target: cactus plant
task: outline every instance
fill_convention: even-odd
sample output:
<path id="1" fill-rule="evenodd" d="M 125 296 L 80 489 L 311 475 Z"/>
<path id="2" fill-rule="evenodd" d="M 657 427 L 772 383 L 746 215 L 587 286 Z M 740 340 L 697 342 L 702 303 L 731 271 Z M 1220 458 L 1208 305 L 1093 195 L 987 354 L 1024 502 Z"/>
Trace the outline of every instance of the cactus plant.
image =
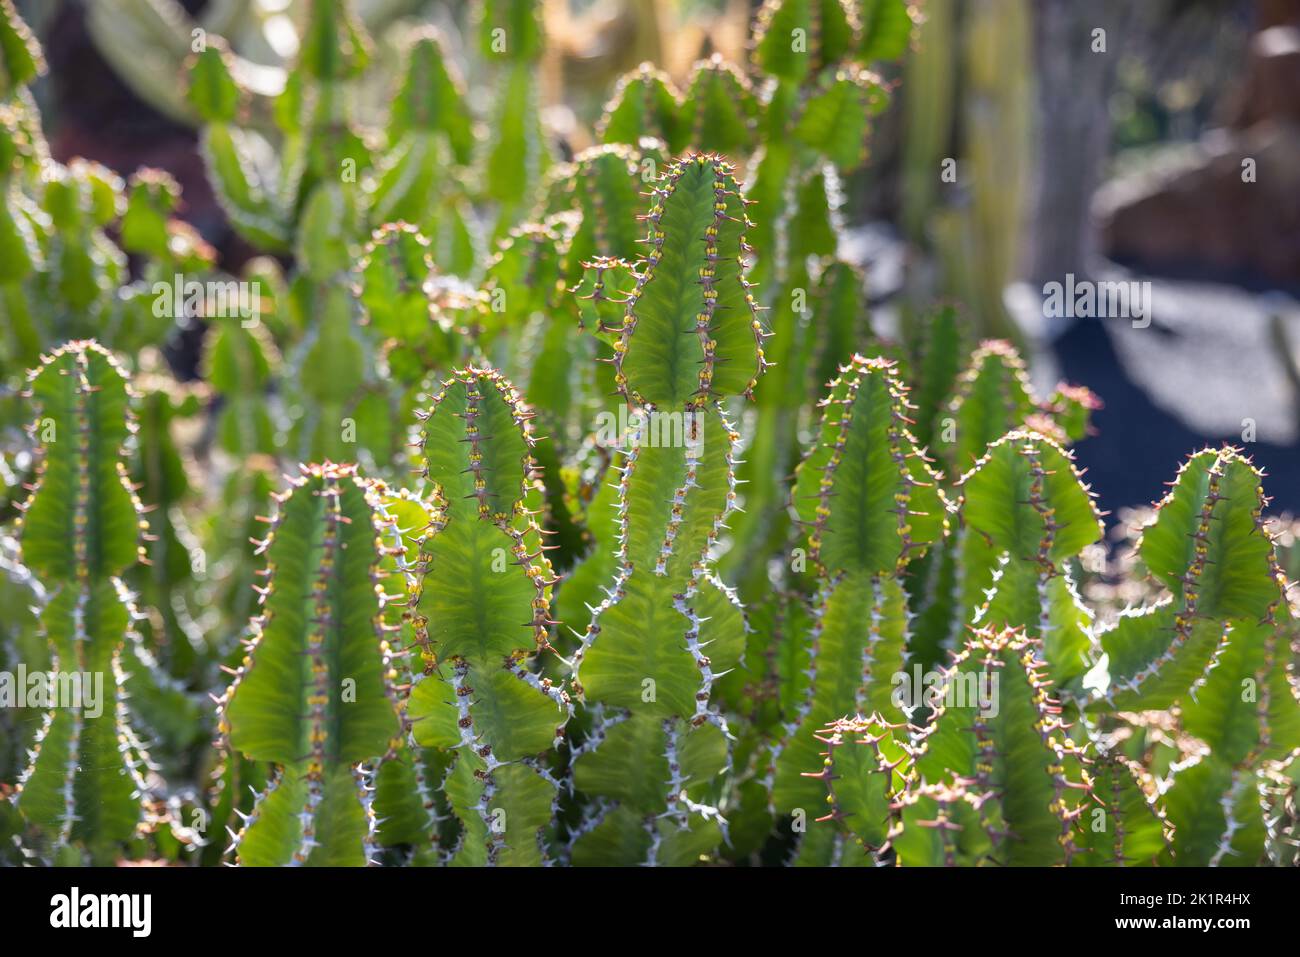
<path id="1" fill-rule="evenodd" d="M 541 535 L 528 507 L 532 497 L 530 413 L 508 382 L 490 370 L 468 369 L 445 381 L 425 419 L 420 456 L 436 504 L 420 552 L 420 582 L 412 598 L 425 668 L 411 691 L 408 714 L 416 744 L 458 751 L 443 786 L 463 829 L 450 863 L 518 865 L 544 863 L 555 856 L 552 820 L 557 786 L 546 761 L 572 710 L 563 687 L 536 672 L 534 657 L 548 645 L 550 570 L 542 552 Z"/>
<path id="2" fill-rule="evenodd" d="M 364 864 L 371 854 L 376 827 L 368 785 L 368 764 L 385 754 L 400 730 L 381 612 L 385 597 L 377 586 L 386 519 L 354 466 L 306 466 L 290 490 L 278 498 L 279 510 L 262 545 L 268 564 L 262 614 L 245 658 L 221 700 L 221 731 L 233 748 L 251 759 L 277 764 L 277 771 L 231 844 L 240 863 L 255 865 L 295 864 L 329 865 Z"/>
<path id="3" fill-rule="evenodd" d="M 974 621 L 985 626 L 1025 625 L 1027 632 L 1042 641 L 1052 680 L 1059 686 L 1085 672 L 1090 648 L 1091 616 L 1078 597 L 1067 562 L 1102 536 L 1101 519 L 1066 452 L 1047 439 L 1034 433 L 1011 432 L 990 445 L 982 461 L 962 479 L 964 536 L 961 547 L 963 606 L 978 606 Z M 982 606 L 974 596 L 987 596 Z"/>
<path id="4" fill-rule="evenodd" d="M 823 768 L 808 775 L 829 790 L 831 811 L 821 822 L 847 823 L 862 854 L 889 854 L 898 866 L 1017 865 L 1069 864 L 1080 851 L 1081 819 L 1092 784 L 1086 773 L 1083 748 L 1072 740 L 1039 666 L 1041 655 L 1036 641 L 1016 631 L 976 630 L 934 691 L 936 702 L 933 721 L 916 747 L 908 747 L 905 727 L 885 721 L 878 714 L 835 722 L 820 739 L 825 746 Z"/>
<path id="5" fill-rule="evenodd" d="M 282 27 L 299 39 L 291 69 L 251 70 L 249 32 L 214 8 L 192 46 L 168 6 L 105 1 L 91 28 L 117 61 L 129 37 L 157 36 L 160 60 L 189 61 L 153 98 L 175 116 L 197 122 L 210 180 L 236 234 L 259 255 L 234 267 L 175 216 L 186 208 L 172 175 L 52 159 L 30 87 L 44 63 L 11 0 L 0 2 L 0 604 L 0 863 L 478 866 L 618 865 L 975 866 L 1294 865 L 1299 738 L 1294 528 L 1269 518 L 1264 476 L 1232 447 L 1193 454 L 1138 532 L 1109 532 L 1071 447 L 1088 439 L 1098 399 L 1079 385 L 1031 390 L 1028 361 L 1006 340 L 985 340 L 1010 234 L 987 173 L 991 144 L 973 142 L 975 212 L 934 237 L 977 305 L 884 302 L 845 229 L 874 173 L 869 146 L 911 39 L 916 9 L 902 0 L 764 0 L 741 64 L 723 32 L 694 66 L 643 64 L 617 83 L 600 118 L 541 108 L 560 60 L 547 44 L 544 4 L 484 0 L 431 23 L 389 22 L 399 5 L 299 0 Z M 20 671 L 103 675 L 102 710 L 10 700 Z M 975 4 L 969 55 L 982 93 L 1013 104 L 1024 77 L 996 77 L 987 52 L 1022 40 L 1024 18 L 993 43 L 989 4 Z M 978 273 L 952 251 L 978 233 L 996 239 L 997 269 Z M 232 289 L 259 294 L 246 315 L 220 306 Z M 941 146 L 932 135 L 912 157 L 914 177 Z M 192 280 L 221 283 L 220 295 L 177 292 Z M 147 65 L 131 64 L 128 83 L 157 83 Z"/>
<path id="6" fill-rule="evenodd" d="M 772 748 L 770 783 L 773 807 L 779 814 L 806 813 L 819 803 L 821 787 L 801 776 L 815 761 L 818 733 L 837 717 L 854 713 L 876 714 L 899 726 L 909 717 L 894 701 L 892 676 L 904 670 L 909 640 L 907 599 L 900 574 L 905 565 L 945 532 L 948 511 L 937 480 L 907 429 L 907 393 L 890 361 L 855 356 L 831 385 L 817 442 L 800 466 L 794 489 L 794 506 L 808 531 L 807 558 L 815 565 L 821 584 L 812 606 L 808 632 L 786 638 L 806 645 L 801 699 L 785 724 L 783 739 Z"/>
<path id="7" fill-rule="evenodd" d="M 130 724 L 124 694 L 122 652 L 133 614 L 132 600 L 119 577 L 143 557 L 141 506 L 128 481 L 122 452 L 131 428 L 126 375 L 109 353 L 95 342 L 75 341 L 49 355 L 32 375 L 30 390 L 40 410 L 33 428 L 43 452 L 36 485 L 24 506 L 20 529 L 21 559 L 45 587 L 48 597 L 40 615 L 53 675 L 80 676 L 81 692 L 74 701 L 50 701 L 32 751 L 33 759 L 18 781 L 17 806 L 24 817 L 47 832 L 50 847 L 57 853 L 81 844 L 98 861 L 133 835 L 142 818 L 148 757 Z"/>
<path id="8" fill-rule="evenodd" d="M 1150 572 L 1170 594 L 1148 607 L 1121 616 L 1115 627 L 1100 636 L 1105 666 L 1095 683 L 1100 695 L 1092 705 L 1093 709 L 1155 710 L 1181 703 L 1183 726 L 1210 747 L 1210 753 L 1176 768 L 1165 800 L 1175 833 L 1172 849 L 1180 864 L 1254 864 L 1264 857 L 1266 836 L 1260 797 L 1272 765 L 1289 758 L 1300 745 L 1300 699 L 1283 663 L 1295 629 L 1272 541 L 1260 521 L 1264 501 L 1258 471 L 1235 449 L 1201 451 L 1186 462 L 1151 525 L 1144 529 L 1138 551 Z"/>
<path id="9" fill-rule="evenodd" d="M 614 551 L 615 577 L 574 654 L 575 679 L 594 718 L 573 759 L 575 787 L 600 799 L 578 829 L 571 849 L 574 863 L 682 863 L 723 838 L 717 808 L 702 803 L 729 760 L 726 718 L 709 703 L 715 678 L 739 663 L 744 637 L 744 620 L 730 593 L 709 571 L 708 554 L 735 499 L 732 457 L 735 435 L 716 397 L 749 392 L 764 369 L 763 334 L 745 278 L 744 200 L 729 166 L 713 155 L 694 154 L 677 161 L 662 174 L 647 218 L 649 253 L 638 269 L 620 326 L 602 327 L 613 338 L 615 381 L 631 412 L 617 490 L 617 538 L 601 541 L 600 548 Z M 663 757 L 631 767 L 626 763 L 630 749 Z M 664 629 L 682 635 L 680 648 L 663 643 Z"/>

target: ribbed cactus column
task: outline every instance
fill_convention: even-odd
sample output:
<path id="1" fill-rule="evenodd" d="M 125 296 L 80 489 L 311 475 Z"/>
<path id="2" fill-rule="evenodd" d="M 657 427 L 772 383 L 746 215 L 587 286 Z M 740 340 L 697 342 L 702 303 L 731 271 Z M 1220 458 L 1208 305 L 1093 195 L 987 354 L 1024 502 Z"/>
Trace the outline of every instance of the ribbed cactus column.
<path id="1" fill-rule="evenodd" d="M 927 446 L 944 465 L 946 486 L 958 495 L 958 483 L 971 479 L 990 448 L 1013 432 L 1035 436 L 1026 447 L 1041 463 L 1040 486 L 1068 495 L 1063 521 L 1081 521 L 1064 539 L 1080 550 L 1098 536 L 1096 509 L 1090 503 L 1080 504 L 1087 495 L 1070 461 L 1063 447 L 1088 435 L 1090 413 L 1100 404 L 1087 389 L 1061 385 L 1048 401 L 1035 402 L 1023 362 L 1010 344 L 999 340 L 983 341 L 954 383 L 952 370 L 962 358 L 961 341 L 952 312 L 939 312 L 930 323 L 918 371 L 921 387 L 918 425 L 930 436 Z M 914 656 L 928 668 L 941 665 L 964 644 L 964 631 L 984 605 L 1002 554 L 1014 543 L 1019 558 L 1032 559 L 1038 548 L 1013 541 L 1020 532 L 1044 526 L 1039 510 L 1063 507 L 1057 502 L 1030 503 L 1030 480 L 1022 464 L 1009 464 L 1016 448 L 1002 448 L 996 454 L 1003 463 L 975 481 L 984 503 L 975 509 L 975 522 L 957 522 L 951 535 L 909 571 L 909 589 L 916 614 Z M 1053 678 L 1064 681 L 1079 674 L 1079 628 L 1075 628 L 1066 673 L 1053 668 Z M 1063 577 L 1051 574 L 1058 612 L 1073 602 Z M 1051 564 L 1063 573 L 1075 552 L 1063 550 L 1059 540 L 1050 546 Z M 1038 617 L 1006 618 L 1005 624 L 1028 625 Z M 1066 473 L 1073 475 L 1078 491 L 1070 491 Z M 1013 507 L 1015 514 L 1004 517 L 1004 509 Z"/>
<path id="2" fill-rule="evenodd" d="M 830 820 L 872 854 L 839 855 L 837 863 L 893 863 L 900 866 L 1037 866 L 1094 862 L 1107 855 L 1154 856 L 1162 847 L 1162 829 L 1125 767 L 1118 771 L 1128 779 L 1106 776 L 1110 805 L 1091 802 L 1082 746 L 1076 744 L 1040 666 L 1038 643 L 1018 630 L 975 630 L 940 680 L 926 689 L 935 715 L 919 749 L 907 745 L 907 729 L 875 714 L 835 720 L 815 739 L 822 744 L 822 767 L 805 775 L 822 789 Z M 1133 822 L 1131 836 L 1085 830 L 1095 820 L 1084 816 L 1091 810 Z"/>
<path id="3" fill-rule="evenodd" d="M 9 103 L 0 102 L 0 186 L 5 190 L 0 205 L 0 304 L 5 316 L 0 332 L 7 353 L 22 362 L 35 364 L 42 350 L 70 340 L 111 333 L 114 345 L 130 341 L 140 344 L 143 330 L 129 306 L 135 291 L 118 292 L 129 279 L 126 257 L 105 231 L 122 213 L 124 184 L 115 173 L 100 164 L 73 158 L 66 167 L 51 161 L 40 133 L 39 114 L 25 89 Z"/>
<path id="4" fill-rule="evenodd" d="M 959 558 L 959 577 L 963 608 L 970 610 L 964 623 L 994 628 L 1023 626 L 1031 637 L 1039 638 L 1051 678 L 1059 686 L 1086 672 L 1091 645 L 1092 613 L 1079 601 L 1069 564 L 1082 550 L 1102 537 L 1101 517 L 1068 452 L 1038 433 L 1014 431 L 992 443 L 973 470 L 961 479 L 963 529 Z"/>
<path id="5" fill-rule="evenodd" d="M 1228 448 L 1198 452 L 1185 463 L 1152 524 L 1143 530 L 1138 552 L 1147 569 L 1172 594 L 1148 607 L 1127 612 L 1099 638 L 1107 667 L 1096 683 L 1102 696 L 1090 706 L 1100 712 L 1180 709 L 1184 729 L 1210 746 L 1212 752 L 1180 764 L 1164 797 L 1169 817 L 1175 826 L 1173 849 L 1176 861 L 1194 866 L 1256 864 L 1263 858 L 1268 822 L 1261 809 L 1271 762 L 1286 759 L 1300 746 L 1300 698 L 1287 666 L 1287 636 L 1295 634 L 1295 623 L 1285 598 L 1285 577 L 1279 570 L 1273 545 L 1260 518 L 1266 503 L 1259 473 L 1237 450 Z"/>
<path id="6" fill-rule="evenodd" d="M 795 865 L 876 866 L 889 847 L 889 840 L 894 834 L 901 800 L 907 795 L 910 769 L 909 726 L 890 723 L 876 713 L 839 718 L 813 737 L 821 744 L 823 760 L 819 771 L 805 771 L 802 777 L 821 782 L 826 813 L 815 820 L 819 830 L 801 844 Z"/>
<path id="7" fill-rule="evenodd" d="M 881 80 L 857 64 L 858 19 L 851 5 L 837 0 L 764 0 L 753 21 L 752 72 L 765 79 L 757 146 L 746 162 L 749 195 L 762 213 L 752 238 L 760 253 L 754 271 L 773 335 L 768 349 L 775 368 L 762 395 L 738 477 L 745 491 L 744 512 L 733 522 L 736 546 L 727 554 L 723 568 L 735 576 L 743 598 L 754 604 L 768 592 L 762 556 L 786 547 L 790 534 L 783 509 L 787 478 L 801 456 L 799 432 L 805 424 L 790 402 L 791 395 L 812 402 L 842 363 L 867 346 L 862 336 L 846 342 L 844 332 L 869 325 L 864 282 L 857 272 L 835 262 L 844 177 L 864 165 L 873 122 L 889 100 Z M 688 97 L 710 90 L 693 83 Z M 714 142 L 706 128 L 704 143 Z"/>
<path id="8" fill-rule="evenodd" d="M 788 636 L 804 666 L 796 679 L 803 685 L 796 710 L 787 716 L 783 738 L 772 750 L 769 777 L 774 810 L 783 814 L 798 813 L 805 824 L 826 799 L 823 787 L 802 775 L 817 764 L 818 732 L 840 717 L 875 713 L 892 724 L 905 724 L 909 715 L 894 700 L 895 676 L 906 671 L 909 617 L 901 576 L 904 566 L 944 534 L 948 515 L 936 478 L 908 431 L 907 389 L 897 377 L 893 361 L 855 356 L 831 384 L 817 441 L 798 470 L 793 503 L 808 531 L 808 552 L 794 557 L 814 563 L 821 585 L 814 601 L 809 632 Z M 833 828 L 809 826 L 801 859 L 829 862 Z"/>
<path id="9" fill-rule="evenodd" d="M 502 211 L 495 233 L 503 236 L 551 162 L 550 149 L 540 123 L 541 113 L 535 73 L 545 42 L 540 5 L 530 0 L 484 0 L 479 25 L 480 50 L 485 61 L 494 65 L 497 76 L 493 114 L 490 120 L 490 136 L 483 158 L 483 191 L 487 197 L 501 205 Z"/>
<path id="10" fill-rule="evenodd" d="M 1162 857 L 1172 840 L 1172 830 L 1162 805 L 1148 791 L 1154 791 L 1149 775 L 1140 767 L 1114 752 L 1093 759 L 1089 767 L 1094 804 L 1084 809 L 1079 836 L 1082 863 L 1092 866 L 1152 866 L 1163 862 Z"/>
<path id="11" fill-rule="evenodd" d="M 852 54 L 858 26 L 849 7 L 840 0 L 765 0 L 758 13 L 754 28 L 755 38 L 754 59 L 768 74 L 797 83 Z"/>
<path id="12" fill-rule="evenodd" d="M 36 486 L 25 505 L 20 527 L 22 558 L 50 594 L 40 618 L 51 649 L 50 667 L 62 692 L 65 678 L 79 677 L 80 700 L 50 700 L 30 765 L 19 780 L 17 803 L 22 815 L 48 832 L 58 848 L 74 841 L 86 844 L 99 863 L 112 861 L 112 845 L 132 837 L 141 818 L 146 756 L 129 724 L 120 655 L 134 609 L 118 577 L 142 558 L 141 530 L 146 527 L 127 478 L 123 449 L 131 428 L 127 379 L 111 355 L 95 342 L 77 340 L 53 352 L 31 377 L 31 394 L 41 409 L 33 431 L 43 450 Z"/>
<path id="13" fill-rule="evenodd" d="M 416 32 L 405 52 L 404 74 L 392 106 L 387 132 L 389 148 L 380 165 L 378 181 L 370 201 L 369 220 L 373 227 L 402 221 L 416 225 L 431 242 L 435 260 L 443 272 L 459 275 L 475 275 L 477 248 L 473 219 L 466 195 L 467 190 L 456 167 L 470 163 L 475 142 L 471 115 L 465 100 L 464 85 L 446 51 L 443 39 L 437 29 L 427 28 Z"/>
<path id="14" fill-rule="evenodd" d="M 943 451 L 950 470 L 955 475 L 964 474 L 982 457 L 987 446 L 1008 432 L 1022 426 L 1034 407 L 1028 376 L 1023 360 L 1010 344 L 1001 340 L 986 340 L 972 355 L 968 365 L 960 377 L 947 411 L 950 422 L 942 422 L 934 430 L 940 434 L 934 446 Z"/>
<path id="15" fill-rule="evenodd" d="M 377 760 L 391 748 L 400 733 L 383 618 L 382 561 L 389 524 L 369 483 L 359 477 L 354 466 L 307 465 L 289 490 L 278 497 L 279 509 L 261 549 L 268 558 L 262 611 L 247 655 L 221 700 L 220 728 L 232 747 L 252 760 L 274 762 L 280 769 L 231 843 L 241 865 L 365 865 L 373 852 L 376 821 L 371 809 L 370 772 L 363 763 Z"/>
<path id="16" fill-rule="evenodd" d="M 692 148 L 713 151 L 726 155 L 745 156 L 753 149 L 757 140 L 757 122 L 760 106 L 753 85 L 741 70 L 715 52 L 711 57 L 697 62 L 694 66 L 682 100 L 679 121 L 687 142 Z"/>
<path id="17" fill-rule="evenodd" d="M 593 800 L 572 839 L 571 859 L 574 864 L 688 863 L 720 842 L 721 817 L 706 801 L 718 800 L 720 775 L 730 762 L 725 720 L 710 700 L 715 680 L 738 664 L 743 651 L 745 621 L 733 596 L 710 571 L 709 551 L 734 503 L 734 434 L 719 399 L 749 392 L 764 369 L 763 332 L 746 279 L 745 203 L 728 164 L 713 155 L 693 155 L 675 162 L 659 180 L 647 218 L 649 254 L 638 266 L 620 325 L 602 324 L 602 333 L 613 337 L 616 383 L 627 404 L 628 428 L 616 441 L 625 458 L 617 482 L 615 539 L 601 541 L 601 551 L 613 550 L 614 577 L 574 656 L 576 679 L 591 711 L 592 725 L 573 759 L 574 786 Z"/>
<path id="18" fill-rule="evenodd" d="M 425 647 L 425 676 L 413 687 L 407 709 L 416 744 L 457 751 L 457 758 L 442 786 L 463 830 L 448 860 L 455 865 L 525 865 L 550 863 L 554 858 L 552 826 L 559 785 L 547 763 L 572 711 L 566 692 L 536 672 L 536 652 L 548 646 L 550 571 L 533 513 L 541 500 L 533 479 L 531 414 L 508 381 L 492 370 L 468 369 L 444 382 L 426 418 L 420 453 L 432 491 L 434 514 L 420 552 L 421 582 L 412 600 Z"/>
<path id="19" fill-rule="evenodd" d="M 1286 612 L 1272 544 L 1260 521 L 1264 503 L 1259 474 L 1235 449 L 1199 452 L 1184 464 L 1169 494 L 1160 504 L 1155 522 L 1144 529 L 1138 551 L 1150 571 L 1174 596 L 1141 613 L 1123 616 L 1117 628 L 1102 635 L 1102 647 L 1108 654 L 1109 685 L 1104 699 L 1116 709 L 1141 710 L 1169 707 L 1205 675 L 1207 665 L 1225 639 L 1223 622 L 1270 622 Z"/>
<path id="20" fill-rule="evenodd" d="M 934 825 L 937 793 L 918 792 L 915 802 L 905 802 L 893 843 L 899 862 L 906 865 L 977 864 L 1044 866 L 1069 863 L 1077 852 L 1091 782 L 1084 771 L 1083 747 L 1076 743 L 1042 672 L 1039 643 L 1015 629 L 974 631 L 935 691 L 938 703 L 922 749 L 915 757 L 915 772 L 921 781 L 944 789 L 945 803 L 961 810 L 959 834 Z"/>
<path id="21" fill-rule="evenodd" d="M 666 143 L 671 151 L 679 151 L 686 146 L 685 137 L 686 131 L 681 114 L 681 95 L 669 77 L 650 63 L 646 62 L 619 79 L 597 125 L 597 137 L 602 143 L 635 145 L 643 136 L 655 137 Z"/>
<path id="22" fill-rule="evenodd" d="M 581 214 L 567 256 L 570 279 L 576 282 L 586 264 L 601 255 L 631 259 L 637 256 L 645 237 L 640 215 L 644 207 L 643 193 L 665 164 L 665 143 L 642 135 L 633 146 L 617 143 L 592 147 L 578 154 L 572 162 L 554 168 L 548 175 L 545 211 L 548 216 L 572 210 Z"/>

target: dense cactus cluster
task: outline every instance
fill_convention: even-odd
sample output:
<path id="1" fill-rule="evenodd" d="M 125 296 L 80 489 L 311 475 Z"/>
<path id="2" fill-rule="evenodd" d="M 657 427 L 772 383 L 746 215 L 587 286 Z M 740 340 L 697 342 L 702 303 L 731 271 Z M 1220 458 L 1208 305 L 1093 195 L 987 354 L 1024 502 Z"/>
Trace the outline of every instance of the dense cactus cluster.
<path id="1" fill-rule="evenodd" d="M 179 188 L 158 170 L 122 179 L 96 164 L 51 160 L 28 84 L 44 69 L 39 48 L 8 0 L 0 0 L 0 592 L 0 671 L 50 677 L 0 716 L 0 863 L 107 863 L 127 857 L 203 864 L 472 866 L 762 864 L 873 866 L 1295 864 L 1300 733 L 1294 550 L 1273 539 L 1261 474 L 1232 447 L 1192 454 L 1126 554 L 1129 607 L 1107 598 L 1090 563 L 1105 526 L 1069 448 L 1088 434 L 1095 397 L 1072 385 L 1038 397 L 1012 343 L 974 340 L 956 306 L 906 315 L 897 339 L 876 338 L 859 269 L 838 257 L 844 184 L 866 163 L 871 128 L 913 24 L 902 0 L 767 0 L 757 12 L 748 62 L 700 61 L 682 86 L 648 63 L 618 81 L 589 146 L 563 158 L 536 105 L 544 34 L 536 5 L 520 0 L 475 3 L 473 45 L 426 26 L 406 30 L 394 74 L 346 0 L 311 1 L 296 64 L 278 96 L 252 91 L 234 50 L 213 34 L 190 56 L 174 108 L 198 120 L 208 172 L 233 228 L 261 253 L 236 278 L 175 214 Z M 158 348 L 181 326 L 204 329 L 199 381 L 178 384 Z M 382 117 L 357 106 L 362 82 L 390 89 Z M 63 700 L 72 676 L 103 683 L 98 699 Z M 493 91 L 477 116 L 465 69 Z"/>

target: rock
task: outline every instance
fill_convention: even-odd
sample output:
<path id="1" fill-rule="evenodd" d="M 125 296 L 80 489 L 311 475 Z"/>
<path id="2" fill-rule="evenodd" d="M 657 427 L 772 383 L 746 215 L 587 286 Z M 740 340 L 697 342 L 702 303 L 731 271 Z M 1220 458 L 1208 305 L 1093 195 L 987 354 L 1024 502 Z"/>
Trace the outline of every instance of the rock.
<path id="1" fill-rule="evenodd" d="M 1252 38 L 1242 86 L 1233 99 L 1227 125 L 1235 130 L 1247 129 L 1264 120 L 1278 120 L 1300 125 L 1300 26 L 1273 26 L 1258 33 Z"/>
<path id="2" fill-rule="evenodd" d="M 1258 23 L 1263 27 L 1267 27 L 1285 24 L 1300 24 L 1300 0 L 1257 0 L 1255 13 Z"/>
<path id="3" fill-rule="evenodd" d="M 1149 271 L 1241 282 L 1252 285 L 1282 285 L 1300 289 L 1300 0 L 1275 0 L 1259 11 L 1263 28 L 1251 39 L 1242 84 L 1226 109 L 1225 128 L 1207 133 L 1195 148 L 1168 147 L 1146 171 L 1107 184 L 1094 196 L 1093 211 L 1099 225 L 1104 256 Z"/>
<path id="4" fill-rule="evenodd" d="M 1094 199 L 1093 211 L 1099 225 L 1104 255 L 1119 262 L 1140 264 L 1143 270 L 1186 276 L 1198 275 L 1255 284 L 1300 286 L 1300 124 L 1263 119 L 1242 132 L 1216 131 L 1206 135 L 1196 149 L 1175 148 L 1155 168 L 1105 184 Z M 1253 161 L 1253 182 L 1244 162 Z"/>

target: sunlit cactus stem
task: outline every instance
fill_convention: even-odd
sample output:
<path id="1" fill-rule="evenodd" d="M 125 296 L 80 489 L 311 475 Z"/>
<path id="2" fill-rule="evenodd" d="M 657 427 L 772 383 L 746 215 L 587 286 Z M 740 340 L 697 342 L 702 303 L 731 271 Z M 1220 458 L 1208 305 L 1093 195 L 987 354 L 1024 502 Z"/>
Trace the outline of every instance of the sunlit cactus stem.
<path id="1" fill-rule="evenodd" d="M 1300 696 L 1285 660 L 1297 629 L 1286 596 L 1287 583 L 1261 515 L 1266 504 L 1259 471 L 1237 449 L 1203 450 L 1187 460 L 1142 536 L 1137 551 L 1150 572 L 1170 594 L 1146 607 L 1126 610 L 1098 639 L 1103 658 L 1090 676 L 1090 709 L 1100 714 L 1178 708 L 1185 729 L 1210 746 L 1208 751 L 1176 767 L 1163 804 L 1174 830 L 1170 849 L 1175 862 L 1197 866 L 1253 865 L 1277 853 L 1267 808 L 1278 771 L 1293 759 L 1300 742 Z"/>
<path id="2" fill-rule="evenodd" d="M 972 864 L 986 863 L 1007 866 L 1069 865 L 1081 849 L 1081 832 L 1092 786 L 1087 770 L 1086 745 L 1077 742 L 1042 670 L 1039 643 L 1017 630 L 980 630 L 973 633 L 944 676 L 934 717 L 913 760 L 915 781 L 944 786 L 971 797 L 960 803 L 967 832 L 956 847 L 942 848 L 928 820 L 934 809 L 918 792 L 915 801 L 905 801 L 891 841 L 899 863 L 907 865 Z"/>
<path id="3" fill-rule="evenodd" d="M 112 355 L 92 341 L 75 341 L 51 353 L 30 377 L 30 394 L 40 410 L 31 432 L 42 452 L 34 489 L 24 506 L 19 528 L 22 559 L 44 586 L 49 598 L 39 617 L 49 645 L 54 684 L 29 765 L 17 784 L 17 805 L 22 814 L 45 832 L 55 851 L 74 843 L 87 847 L 94 861 L 113 860 L 115 846 L 131 838 L 141 824 L 149 759 L 130 723 L 121 654 L 135 611 L 120 576 L 144 558 L 141 532 L 148 528 L 127 475 L 124 448 L 133 426 L 126 377 Z M 63 700 L 67 686 L 62 676 L 78 679 L 80 693 Z"/>
<path id="4" fill-rule="evenodd" d="M 411 692 L 407 712 L 416 745 L 455 753 L 442 787 L 462 830 L 445 857 L 453 865 L 537 865 L 555 861 L 554 814 L 560 781 L 552 774 L 553 749 L 573 711 L 563 687 L 539 673 L 538 652 L 549 648 L 551 571 L 534 513 L 541 501 L 532 459 L 531 413 L 511 384 L 495 371 L 470 368 L 444 381 L 424 418 L 419 457 L 430 486 L 432 517 L 420 543 L 418 584 L 411 599 L 424 668 Z"/>
<path id="5" fill-rule="evenodd" d="M 890 725 L 905 725 L 912 715 L 911 702 L 897 698 L 895 676 L 907 672 L 910 614 L 901 576 L 903 569 L 945 533 L 949 514 L 935 474 L 909 432 L 908 395 L 891 361 L 854 356 L 830 385 L 818 438 L 797 471 L 792 501 L 807 531 L 807 555 L 821 580 L 806 630 L 783 637 L 795 646 L 787 652 L 805 663 L 797 705 L 785 717 L 783 733 L 770 750 L 768 777 L 774 811 L 807 816 L 821 798 L 823 787 L 804 775 L 817 761 L 819 733 L 841 717 L 874 714 Z M 810 832 L 805 861 L 824 863 L 831 844 L 825 835 Z"/>
<path id="6" fill-rule="evenodd" d="M 962 528 L 958 548 L 960 591 L 966 622 L 989 628 L 1021 626 L 1040 641 L 1053 680 L 1061 686 L 1087 671 L 1092 629 L 1092 612 L 1081 603 L 1070 564 L 1102 535 L 1101 517 L 1068 451 L 1036 432 L 1012 431 L 989 445 L 984 456 L 960 481 Z"/>
<path id="7" fill-rule="evenodd" d="M 259 549 L 267 558 L 266 586 L 261 590 L 263 611 L 243 662 L 220 701 L 220 729 L 230 746 L 250 759 L 275 763 L 277 772 L 230 844 L 239 863 L 249 865 L 366 865 L 375 851 L 377 822 L 372 810 L 371 764 L 393 748 L 400 731 L 383 607 L 380 564 L 388 548 L 388 520 L 370 483 L 360 477 L 355 466 L 303 465 L 300 477 L 277 499 L 279 508 Z"/>
<path id="8" fill-rule="evenodd" d="M 572 664 L 592 718 L 573 760 L 575 786 L 596 802 L 571 839 L 570 858 L 574 864 L 684 864 L 725 838 L 725 821 L 714 805 L 731 761 L 727 720 L 713 698 L 715 682 L 740 662 L 746 629 L 739 603 L 711 570 L 710 553 L 736 503 L 734 450 L 738 439 L 721 406 L 727 396 L 748 396 L 767 365 L 762 346 L 765 335 L 747 279 L 746 204 L 729 165 L 714 155 L 694 154 L 672 163 L 652 191 L 646 234 L 647 254 L 628 273 L 611 260 L 597 260 L 584 307 L 613 348 L 616 386 L 627 404 L 628 427 L 612 440 L 624 457 L 609 496 L 598 496 L 592 508 L 614 506 L 616 525 L 600 525 L 605 536 L 589 563 L 614 575 L 582 636 Z M 628 769 L 625 755 L 633 750 L 655 756 Z M 605 291 L 605 266 L 623 292 Z"/>

